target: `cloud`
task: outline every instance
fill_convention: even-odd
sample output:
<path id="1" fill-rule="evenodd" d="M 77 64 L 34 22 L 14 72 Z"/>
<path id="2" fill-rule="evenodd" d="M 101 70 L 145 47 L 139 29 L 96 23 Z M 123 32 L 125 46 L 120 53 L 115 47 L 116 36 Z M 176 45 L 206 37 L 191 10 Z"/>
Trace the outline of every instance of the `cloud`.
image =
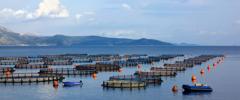
<path id="1" fill-rule="evenodd" d="M 75 17 L 78 22 L 83 15 L 81 14 L 76 14 Z"/>
<path id="2" fill-rule="evenodd" d="M 62 5 L 61 4 L 59 0 L 43 0 L 39 5 L 37 11 L 36 9 L 35 16 L 38 17 L 43 17 L 41 16 L 54 18 L 56 17 L 61 18 L 68 17 L 69 15 L 69 13 L 67 9 Z"/>
<path id="3" fill-rule="evenodd" d="M 15 16 L 17 18 L 24 18 L 28 16 L 29 12 L 28 12 L 25 10 L 14 10 L 9 8 L 5 8 L 1 10 L 0 11 L 0 16 L 8 17 L 11 16 Z"/>
<path id="4" fill-rule="evenodd" d="M 41 17 L 56 18 L 64 18 L 69 17 L 69 13 L 67 9 L 62 5 L 61 4 L 59 0 L 43 0 L 39 5 L 37 9 L 33 12 L 28 12 L 30 11 L 19 9 L 21 10 L 16 10 L 9 8 L 5 8 L 1 10 L 0 11 L 0 17 L 7 17 L 5 18 L 12 17 L 18 18 L 31 19 L 36 19 Z"/>
<path id="5" fill-rule="evenodd" d="M 124 9 L 128 10 L 131 10 L 132 8 L 129 4 L 124 3 L 121 5 Z"/>
<path id="6" fill-rule="evenodd" d="M 93 21 L 96 19 L 94 17 L 96 13 L 92 11 L 84 11 L 86 12 L 79 13 L 78 12 L 75 16 L 76 21 L 79 22 L 81 18 L 82 19 L 86 19 L 88 21 Z"/>

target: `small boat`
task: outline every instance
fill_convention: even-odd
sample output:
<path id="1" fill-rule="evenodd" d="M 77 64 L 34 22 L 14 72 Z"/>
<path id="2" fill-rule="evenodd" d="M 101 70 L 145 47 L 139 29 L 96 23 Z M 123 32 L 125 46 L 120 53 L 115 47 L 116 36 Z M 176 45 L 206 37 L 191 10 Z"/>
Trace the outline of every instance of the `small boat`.
<path id="1" fill-rule="evenodd" d="M 192 92 L 211 92 L 214 90 L 209 86 L 208 86 L 205 84 L 195 83 L 197 84 L 191 85 L 182 85 L 182 88 L 185 90 L 183 91 Z"/>
<path id="2" fill-rule="evenodd" d="M 83 85 L 82 81 L 78 82 L 63 82 L 63 86 L 68 87 L 76 86 L 79 85 Z"/>

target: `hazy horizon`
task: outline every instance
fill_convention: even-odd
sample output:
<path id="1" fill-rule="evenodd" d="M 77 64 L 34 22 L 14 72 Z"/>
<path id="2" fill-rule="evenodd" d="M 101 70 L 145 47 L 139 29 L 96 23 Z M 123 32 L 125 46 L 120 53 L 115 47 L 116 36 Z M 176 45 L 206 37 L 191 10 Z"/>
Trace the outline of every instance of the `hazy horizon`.
<path id="1" fill-rule="evenodd" d="M 175 43 L 185 43 L 205 45 L 240 45 L 240 40 L 238 39 L 240 30 L 240 14 L 235 10 L 240 9 L 240 1 L 236 0 L 224 1 L 226 0 L 133 0 L 129 1 L 121 0 L 103 0 L 99 1 L 95 0 L 91 1 L 73 0 L 25 0 L 25 2 L 21 2 L 20 0 L 10 0 L 6 1 L 1 1 L 0 6 L 0 25 L 18 33 L 42 36 L 50 36 L 58 34 L 70 36 L 99 36 L 119 38 L 128 38 L 133 39 L 146 38 Z"/>

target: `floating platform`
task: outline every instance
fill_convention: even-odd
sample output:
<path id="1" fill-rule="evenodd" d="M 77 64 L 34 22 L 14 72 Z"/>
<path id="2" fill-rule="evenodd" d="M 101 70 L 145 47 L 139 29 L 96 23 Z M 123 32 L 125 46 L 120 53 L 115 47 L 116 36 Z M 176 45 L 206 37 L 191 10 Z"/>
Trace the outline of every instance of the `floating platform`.
<path id="1" fill-rule="evenodd" d="M 15 70 L 15 68 L 11 67 L 0 67 L 0 73 L 4 73 L 8 72 L 13 73 Z"/>
<path id="2" fill-rule="evenodd" d="M 16 64 L 14 68 L 19 69 L 36 69 L 47 68 L 50 66 L 43 64 L 17 64 L 17 66 Z"/>
<path id="3" fill-rule="evenodd" d="M 151 69 L 149 70 L 154 71 L 185 71 L 187 69 L 184 67 L 151 67 Z"/>
<path id="4" fill-rule="evenodd" d="M 173 64 L 164 64 L 164 67 L 180 67 L 189 68 L 194 67 L 194 64 L 190 63 L 181 63 L 177 62 Z"/>
<path id="5" fill-rule="evenodd" d="M 102 85 L 103 87 L 114 88 L 139 88 L 146 87 L 147 86 L 146 82 L 133 81 L 119 80 L 110 80 L 108 81 L 104 81 Z"/>
<path id="6" fill-rule="evenodd" d="M 123 60 L 125 61 L 119 60 L 121 61 L 113 61 L 113 64 L 116 65 L 123 67 L 135 67 L 139 64 L 136 62 L 130 62 Z"/>
<path id="7" fill-rule="evenodd" d="M 58 80 L 60 81 L 64 79 L 64 77 L 60 75 L 40 75 L 36 73 L 13 73 L 15 74 L 5 75 L 1 75 L 0 78 L 0 83 L 32 83 L 45 82 L 49 82 L 54 80 Z"/>
<path id="8" fill-rule="evenodd" d="M 151 72 L 144 71 L 140 72 L 138 71 L 133 74 L 136 75 L 137 75 L 141 77 L 149 77 L 147 76 L 151 77 L 152 75 L 152 77 L 159 76 L 176 76 L 177 75 L 176 71 L 149 71 Z"/>
<path id="9" fill-rule="evenodd" d="M 40 74 L 48 74 L 52 75 L 53 74 L 68 75 L 91 75 L 98 72 L 91 70 L 83 70 L 85 71 L 81 70 L 77 70 L 74 68 L 52 68 L 50 69 L 41 69 L 39 73 Z"/>
<path id="10" fill-rule="evenodd" d="M 205 62 L 206 62 L 211 59 L 215 58 L 219 56 L 222 56 L 220 55 L 199 55 L 201 56 L 197 56 L 192 58 L 185 59 L 182 61 L 177 61 L 173 64 L 164 64 L 164 67 L 180 67 L 187 68 L 194 67 L 196 65 L 200 65 Z"/>
<path id="11" fill-rule="evenodd" d="M 80 65 L 76 66 L 76 69 L 79 70 L 88 70 L 103 71 L 118 71 L 121 67 L 117 65 L 109 64 L 104 64 L 98 63 L 96 64 L 84 65 Z"/>
<path id="12" fill-rule="evenodd" d="M 135 81 L 146 82 L 148 84 L 158 84 L 162 82 L 162 81 L 161 77 L 140 77 L 136 75 L 121 75 L 117 76 L 112 76 L 108 79 L 111 80 L 122 80 Z"/>

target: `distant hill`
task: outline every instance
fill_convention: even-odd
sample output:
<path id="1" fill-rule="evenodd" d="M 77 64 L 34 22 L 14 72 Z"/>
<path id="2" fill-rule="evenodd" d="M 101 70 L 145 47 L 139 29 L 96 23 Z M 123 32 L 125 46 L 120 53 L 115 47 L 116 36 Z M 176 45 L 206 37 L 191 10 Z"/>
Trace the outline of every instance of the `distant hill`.
<path id="1" fill-rule="evenodd" d="M 166 42 L 159 41 L 157 40 L 141 38 L 143 39 L 135 39 L 115 38 L 111 38 L 95 36 L 66 36 L 62 35 L 48 36 L 42 37 L 38 36 L 20 35 L 19 33 L 13 32 L 9 30 L 6 28 L 0 26 L 0 45 L 5 46 L 71 46 L 90 45 L 173 45 L 173 44 Z"/>

